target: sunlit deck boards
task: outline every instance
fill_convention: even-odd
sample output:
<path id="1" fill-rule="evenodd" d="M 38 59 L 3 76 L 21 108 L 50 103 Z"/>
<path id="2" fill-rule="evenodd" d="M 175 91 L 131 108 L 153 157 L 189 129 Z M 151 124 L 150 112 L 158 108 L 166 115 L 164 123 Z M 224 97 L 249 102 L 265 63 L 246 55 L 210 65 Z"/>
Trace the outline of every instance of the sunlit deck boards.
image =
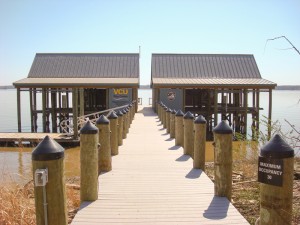
<path id="1" fill-rule="evenodd" d="M 249 224 L 231 204 L 226 198 L 214 197 L 214 188 L 213 184 L 207 176 L 200 170 L 196 170 L 192 169 L 192 161 L 189 157 L 182 155 L 182 148 L 174 145 L 174 140 L 169 138 L 153 113 L 151 109 L 144 109 L 143 113 L 136 114 L 128 136 L 120 150 L 120 155 L 113 157 L 113 171 L 99 176 L 99 199 L 91 203 L 84 202 L 81 207 L 82 208 L 75 217 L 72 224 L 76 225 L 97 224 L 213 224 Z"/>

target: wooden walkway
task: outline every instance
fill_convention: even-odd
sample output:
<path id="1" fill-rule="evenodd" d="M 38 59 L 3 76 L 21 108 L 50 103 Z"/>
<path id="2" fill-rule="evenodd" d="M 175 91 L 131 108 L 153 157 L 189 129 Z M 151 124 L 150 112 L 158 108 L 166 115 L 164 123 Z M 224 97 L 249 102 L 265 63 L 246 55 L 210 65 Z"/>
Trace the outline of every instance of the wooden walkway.
<path id="1" fill-rule="evenodd" d="M 192 160 L 187 156 L 183 155 L 183 149 L 178 146 L 174 146 L 174 140 L 169 138 L 156 116 L 150 108 L 145 108 L 141 113 L 137 113 L 134 120 L 127 138 L 119 149 L 120 154 L 113 158 L 113 171 L 99 175 L 99 196 L 97 201 L 91 202 L 83 202 L 79 211 L 72 222 L 73 225 L 101 224 L 180 224 L 186 225 L 193 224 L 249 224 L 244 218 L 225 197 L 214 197 L 214 185 L 207 175 L 200 170 L 192 169 Z"/>

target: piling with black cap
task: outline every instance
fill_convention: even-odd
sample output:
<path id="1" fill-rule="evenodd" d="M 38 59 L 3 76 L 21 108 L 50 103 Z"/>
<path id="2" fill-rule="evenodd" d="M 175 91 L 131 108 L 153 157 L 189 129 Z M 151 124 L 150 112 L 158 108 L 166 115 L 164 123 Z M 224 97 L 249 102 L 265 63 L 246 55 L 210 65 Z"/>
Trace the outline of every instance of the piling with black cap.
<path id="1" fill-rule="evenodd" d="M 110 112 L 107 117 L 110 121 L 111 140 L 111 153 L 114 157 L 114 155 L 118 155 L 118 117 L 115 111 L 110 111 Z"/>
<path id="2" fill-rule="evenodd" d="M 99 144 L 98 139 L 98 128 L 89 121 L 81 128 L 80 133 L 80 172 L 81 170 L 80 177 L 80 196 L 81 202 L 86 201 L 94 201 L 98 199 L 98 148 Z"/>
<path id="3" fill-rule="evenodd" d="M 117 114 L 118 118 L 118 146 L 124 145 L 123 144 L 123 115 L 122 110 L 118 110 L 116 114 Z"/>
<path id="4" fill-rule="evenodd" d="M 128 114 L 126 110 L 124 109 L 122 110 L 123 116 L 123 132 L 122 136 L 124 140 L 125 139 L 127 138 L 127 128 L 128 124 L 127 126 L 128 120 Z"/>
<path id="5" fill-rule="evenodd" d="M 190 157 L 194 158 L 194 138 L 193 125 L 194 115 L 189 111 L 183 116 L 184 126 L 184 154 L 187 155 L 192 156 Z"/>
<path id="6" fill-rule="evenodd" d="M 38 145 L 32 152 L 32 163 L 34 182 L 34 194 L 35 198 L 36 218 L 36 225 L 44 225 L 46 220 L 49 225 L 68 225 L 67 218 L 68 214 L 66 206 L 66 193 L 65 189 L 64 168 L 64 148 L 60 145 L 54 140 L 47 135 Z M 49 177 L 44 179 L 41 177 Z"/>
<path id="7" fill-rule="evenodd" d="M 129 133 L 130 123 L 130 118 L 129 107 L 126 107 L 125 109 L 127 113 L 126 129 L 127 135 Z"/>
<path id="8" fill-rule="evenodd" d="M 175 116 L 176 112 L 174 109 L 171 111 L 170 118 L 170 138 L 175 138 Z"/>
<path id="9" fill-rule="evenodd" d="M 170 133 L 170 119 L 171 111 L 172 111 L 169 107 L 166 111 L 166 132 L 169 133 Z"/>
<path id="10" fill-rule="evenodd" d="M 157 112 L 159 120 L 161 121 L 161 103 L 163 102 L 160 102 L 162 101 L 158 102 L 157 107 Z"/>
<path id="11" fill-rule="evenodd" d="M 282 139 L 280 135 L 276 134 L 266 145 L 261 148 L 258 166 L 258 179 L 260 183 L 260 225 L 267 225 L 292 224 L 292 211 L 293 189 L 294 161 L 294 150 Z"/>
<path id="12" fill-rule="evenodd" d="M 111 171 L 112 167 L 111 149 L 110 138 L 110 122 L 105 115 L 101 115 L 96 122 L 96 125 L 99 130 L 99 142 L 100 146 L 98 156 L 98 173 Z"/>
<path id="13" fill-rule="evenodd" d="M 180 110 L 178 110 L 175 115 L 175 145 L 178 146 L 182 146 L 182 148 L 184 144 L 184 140 L 183 119 L 184 113 Z"/>
<path id="14" fill-rule="evenodd" d="M 214 175 L 215 179 L 214 186 L 215 196 L 223 197 L 227 197 L 230 202 L 232 194 L 232 135 L 233 131 L 225 121 L 221 121 L 213 130 L 214 138 Z"/>
<path id="15" fill-rule="evenodd" d="M 205 161 L 206 141 L 206 123 L 207 123 L 205 119 L 202 115 L 200 115 L 195 119 L 194 124 L 194 155 L 193 168 L 198 169 L 202 169 L 200 170 L 205 171 Z"/>
<path id="16" fill-rule="evenodd" d="M 167 113 L 168 107 L 166 106 L 164 106 L 163 111 L 163 128 L 167 128 Z"/>

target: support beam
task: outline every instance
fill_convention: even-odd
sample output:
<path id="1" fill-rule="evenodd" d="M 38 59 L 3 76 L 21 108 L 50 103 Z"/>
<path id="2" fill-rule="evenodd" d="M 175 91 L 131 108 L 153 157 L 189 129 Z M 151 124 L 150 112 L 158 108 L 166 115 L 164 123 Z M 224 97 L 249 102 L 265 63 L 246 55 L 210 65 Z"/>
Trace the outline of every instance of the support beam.
<path id="1" fill-rule="evenodd" d="M 17 88 L 17 110 L 18 126 L 18 132 L 22 132 L 21 123 L 21 99 L 20 88 Z"/>
<path id="2" fill-rule="evenodd" d="M 53 89 L 55 88 L 51 89 L 51 107 L 52 123 L 52 131 L 53 133 L 57 133 L 57 109 L 56 111 L 57 107 L 57 89 Z"/>
<path id="3" fill-rule="evenodd" d="M 31 88 L 30 87 L 29 92 L 30 108 L 30 113 L 31 129 L 32 134 L 34 131 L 34 121 L 33 106 L 33 89 Z"/>
<path id="4" fill-rule="evenodd" d="M 272 89 L 269 89 L 269 102 L 268 117 L 268 140 L 270 140 L 271 136 L 271 128 L 272 112 Z"/>
<path id="5" fill-rule="evenodd" d="M 84 88 L 80 88 L 79 90 L 80 98 L 80 116 L 83 116 L 85 112 L 84 111 L 84 104 L 85 106 L 84 99 Z"/>
<path id="6" fill-rule="evenodd" d="M 218 123 L 218 90 L 216 89 L 214 89 L 214 127 L 216 127 Z"/>
<path id="7" fill-rule="evenodd" d="M 72 96 L 73 112 L 73 127 L 74 135 L 74 139 L 77 139 L 78 137 L 78 125 L 77 121 L 78 113 L 78 90 L 77 88 L 73 88 L 72 91 Z"/>
<path id="8" fill-rule="evenodd" d="M 43 132 L 46 133 L 46 89 L 44 88 L 42 88 L 42 122 Z"/>
<path id="9" fill-rule="evenodd" d="M 248 90 L 246 89 L 244 89 L 243 93 L 244 101 L 243 99 L 244 105 L 243 104 L 244 108 L 243 112 L 244 110 L 243 114 L 244 113 L 243 117 L 244 115 L 244 134 L 247 139 L 247 119 L 248 103 Z"/>

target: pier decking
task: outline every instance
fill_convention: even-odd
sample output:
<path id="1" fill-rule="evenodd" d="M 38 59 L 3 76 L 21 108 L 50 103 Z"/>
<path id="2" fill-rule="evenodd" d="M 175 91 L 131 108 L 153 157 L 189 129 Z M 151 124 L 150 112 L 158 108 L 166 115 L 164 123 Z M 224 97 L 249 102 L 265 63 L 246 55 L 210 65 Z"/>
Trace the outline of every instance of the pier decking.
<path id="1" fill-rule="evenodd" d="M 112 171 L 99 175 L 99 189 L 98 200 L 91 202 L 83 202 L 80 210 L 75 217 L 72 223 L 74 225 L 101 224 L 218 224 L 249 224 L 245 219 L 225 197 L 214 197 L 214 186 L 212 182 L 205 173 L 197 169 L 193 169 L 193 164 L 191 158 L 183 154 L 183 148 L 174 145 L 174 140 L 169 138 L 156 116 L 150 108 L 144 108 L 141 112 L 136 114 L 127 138 L 119 149 L 119 155 L 113 157 Z"/>

